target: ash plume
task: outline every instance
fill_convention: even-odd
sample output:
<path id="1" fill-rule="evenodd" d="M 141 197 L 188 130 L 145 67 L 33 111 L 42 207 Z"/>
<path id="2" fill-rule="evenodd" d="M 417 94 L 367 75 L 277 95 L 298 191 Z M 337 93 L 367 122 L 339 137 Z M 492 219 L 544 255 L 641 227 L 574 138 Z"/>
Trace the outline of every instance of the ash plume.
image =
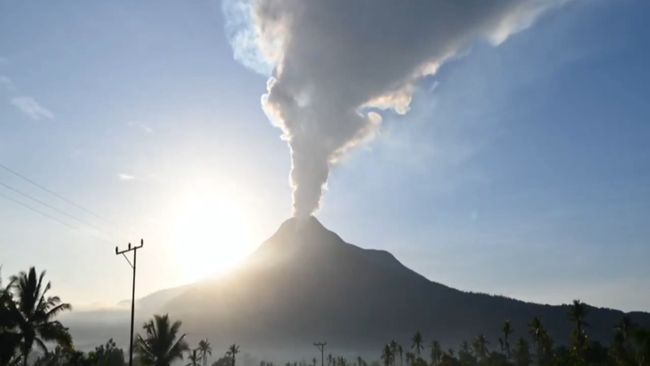
<path id="1" fill-rule="evenodd" d="M 280 128 L 290 148 L 292 163 L 290 182 L 293 189 L 294 216 L 308 216 L 318 209 L 322 193 L 330 171 L 349 150 L 374 137 L 382 121 L 381 112 L 389 109 L 399 114 L 407 114 L 417 82 L 427 76 L 434 75 L 445 62 L 461 55 L 475 42 L 488 41 L 497 46 L 511 35 L 528 27 L 546 10 L 562 5 L 563 0 L 544 0 L 538 1 L 504 0 L 495 1 L 473 0 L 450 1 L 446 0 L 256 0 L 248 1 L 226 0 L 223 6 L 227 24 L 226 28 L 236 59 L 254 70 L 269 75 L 266 94 L 262 95 L 262 107 L 274 125 Z"/>

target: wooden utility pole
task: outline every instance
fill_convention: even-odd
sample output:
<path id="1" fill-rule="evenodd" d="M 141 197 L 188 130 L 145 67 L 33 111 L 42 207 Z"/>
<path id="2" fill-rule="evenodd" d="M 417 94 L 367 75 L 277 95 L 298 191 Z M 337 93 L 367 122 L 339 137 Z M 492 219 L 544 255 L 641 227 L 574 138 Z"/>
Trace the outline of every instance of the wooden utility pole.
<path id="1" fill-rule="evenodd" d="M 143 247 L 143 239 L 141 239 L 140 245 L 132 247 L 131 243 L 128 243 L 127 249 L 120 251 L 116 245 L 115 252 L 116 255 L 123 255 L 126 260 L 131 267 L 133 272 L 132 281 L 132 290 L 131 313 L 130 335 L 129 354 L 129 366 L 132 366 L 133 356 L 133 346 L 134 320 L 135 298 L 136 271 L 137 257 L 137 250 Z M 129 260 L 125 253 L 129 252 L 133 251 L 133 263 Z"/>
<path id="2" fill-rule="evenodd" d="M 315 346 L 320 350 L 321 354 L 321 366 L 324 366 L 324 352 L 325 346 L 328 344 L 325 342 L 315 342 L 314 345 Z"/>

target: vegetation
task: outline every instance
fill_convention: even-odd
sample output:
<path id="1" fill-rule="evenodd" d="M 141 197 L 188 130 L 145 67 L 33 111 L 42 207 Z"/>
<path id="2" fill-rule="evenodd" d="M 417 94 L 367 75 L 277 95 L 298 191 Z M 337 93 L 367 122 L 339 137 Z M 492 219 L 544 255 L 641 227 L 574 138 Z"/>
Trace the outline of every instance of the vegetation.
<path id="1" fill-rule="evenodd" d="M 204 366 L 207 364 L 207 358 L 212 355 L 212 349 L 208 339 L 204 339 L 199 342 L 198 350 L 200 354 L 200 356 Z"/>
<path id="2" fill-rule="evenodd" d="M 493 347 L 484 335 L 479 334 L 470 341 L 463 341 L 456 351 L 451 348 L 445 350 L 437 340 L 426 341 L 421 331 L 414 332 L 410 347 L 404 347 L 393 339 L 383 346 L 379 361 L 367 362 L 360 356 L 350 361 L 343 357 L 327 354 L 327 366 L 549 366 L 563 365 L 582 366 L 588 365 L 650 366 L 650 330 L 634 325 L 628 317 L 623 317 L 613 331 L 614 338 L 608 348 L 589 339 L 589 325 L 586 320 L 590 308 L 584 303 L 575 299 L 566 316 L 572 324 L 569 344 L 556 346 L 539 317 L 533 318 L 527 328 L 518 331 L 529 336 L 511 339 L 516 330 L 507 319 L 501 327 L 498 347 Z M 70 305 L 61 301 L 57 296 L 48 296 L 52 286 L 44 280 L 45 272 L 38 273 L 34 267 L 13 277 L 4 285 L 0 277 L 0 365 L 71 366 L 125 366 L 125 354 L 112 339 L 87 353 L 74 349 L 72 339 L 67 329 L 55 318 L 63 311 L 70 310 Z M 208 359 L 212 354 L 212 346 L 207 339 L 201 340 L 195 348 L 190 349 L 181 330 L 181 321 L 172 321 L 167 314 L 155 316 L 142 326 L 142 335 L 138 334 L 135 343 L 136 365 L 169 366 L 187 357 L 187 366 L 208 365 Z M 236 366 L 236 357 L 240 352 L 240 345 L 233 344 L 211 366 Z M 286 366 L 314 366 L 318 363 L 314 358 L 311 363 L 287 363 Z M 259 366 L 275 366 L 272 362 L 262 361 Z"/>
<path id="3" fill-rule="evenodd" d="M 186 334 L 179 335 L 181 321 L 171 322 L 168 315 L 164 315 L 155 315 L 153 319 L 144 324 L 143 329 L 145 332 L 145 336 L 137 335 L 135 342 L 135 350 L 139 358 L 140 363 L 144 365 L 161 366 L 170 366 L 174 361 L 183 359 L 183 352 L 190 350 L 184 339 Z"/>
<path id="4" fill-rule="evenodd" d="M 65 350 L 72 349 L 72 340 L 67 329 L 55 319 L 58 314 L 71 308 L 69 304 L 61 302 L 60 298 L 56 296 L 48 296 L 51 286 L 50 282 L 44 283 L 45 271 L 38 274 L 33 266 L 28 272 L 23 272 L 11 277 L 8 285 L 1 290 L 0 297 L 0 338 L 3 342 L 0 346 L 0 362 L 4 364 L 20 364 L 27 365 L 32 348 L 36 345 L 42 353 L 48 354 L 47 343 L 53 343 Z"/>

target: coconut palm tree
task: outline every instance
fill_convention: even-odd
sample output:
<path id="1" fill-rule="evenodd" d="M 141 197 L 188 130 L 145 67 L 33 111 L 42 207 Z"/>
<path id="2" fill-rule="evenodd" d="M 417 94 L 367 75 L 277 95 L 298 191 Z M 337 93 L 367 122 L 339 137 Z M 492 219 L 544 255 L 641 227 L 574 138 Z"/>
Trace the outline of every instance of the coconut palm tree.
<path id="1" fill-rule="evenodd" d="M 525 339 L 520 338 L 516 345 L 515 350 L 513 356 L 513 361 L 515 366 L 529 366 L 531 362 L 531 358 L 530 353 L 529 346 Z"/>
<path id="2" fill-rule="evenodd" d="M 199 352 L 202 360 L 203 366 L 207 366 L 207 357 L 208 355 L 212 356 L 212 349 L 210 344 L 207 338 L 205 339 L 200 341 L 198 347 Z"/>
<path id="3" fill-rule="evenodd" d="M 23 365 L 27 365 L 27 360 L 33 346 L 35 343 L 44 353 L 48 353 L 46 343 L 53 342 L 63 347 L 72 348 L 72 340 L 68 331 L 59 321 L 53 320 L 57 315 L 64 311 L 72 309 L 70 305 L 61 301 L 58 296 L 46 296 L 51 287 L 51 282 L 44 283 L 45 271 L 38 274 L 35 268 L 31 267 L 28 272 L 21 272 L 16 276 L 12 276 L 10 280 L 10 287 L 5 291 L 13 294 L 13 300 L 5 303 L 8 308 L 8 316 L 15 325 L 16 330 L 20 337 L 20 349 L 22 356 Z"/>
<path id="4" fill-rule="evenodd" d="M 202 358 L 199 352 L 199 348 L 195 349 L 194 349 L 189 352 L 188 359 L 190 362 L 185 365 L 187 366 L 198 366 L 202 359 Z"/>
<path id="5" fill-rule="evenodd" d="M 486 338 L 485 338 L 483 334 L 480 334 L 480 335 L 476 337 L 472 345 L 474 353 L 474 354 L 480 362 L 481 361 L 485 360 L 487 358 L 488 352 L 487 346 L 488 342 Z"/>
<path id="6" fill-rule="evenodd" d="M 391 350 L 392 357 L 392 361 L 393 365 L 395 365 L 397 356 L 398 354 L 398 345 L 396 341 L 395 340 L 391 340 L 391 341 L 389 344 L 389 346 Z"/>
<path id="7" fill-rule="evenodd" d="M 432 343 L 431 348 L 431 362 L 432 366 L 436 366 L 440 365 L 442 358 L 443 353 L 439 342 L 434 340 Z"/>
<path id="8" fill-rule="evenodd" d="M 507 358 L 508 359 L 510 359 L 511 354 L 510 349 L 509 337 L 512 333 L 512 328 L 511 324 L 509 320 L 506 320 L 503 325 L 502 327 L 503 339 L 503 351 L 504 351 Z"/>
<path id="9" fill-rule="evenodd" d="M 403 366 L 403 356 L 404 352 L 402 346 L 398 344 L 397 347 L 397 354 L 399 355 L 400 361 L 400 366 Z"/>
<path id="10" fill-rule="evenodd" d="M 13 282 L 10 282 L 6 287 L 2 287 L 2 279 L 0 276 L 0 365 L 7 365 L 15 361 L 17 356 L 16 351 L 20 343 L 21 336 L 17 328 L 18 323 L 15 315 L 13 311 L 15 307 L 12 293 L 10 292 Z"/>
<path id="11" fill-rule="evenodd" d="M 628 316 L 623 316 L 623 317 L 615 328 L 615 334 L 614 339 L 610 347 L 608 352 L 611 358 L 615 361 L 617 365 L 630 365 L 634 364 L 633 360 L 634 352 L 631 346 L 630 337 L 634 328 L 634 325 Z"/>
<path id="12" fill-rule="evenodd" d="M 383 354 L 382 352 L 381 358 L 383 361 L 384 366 L 391 366 L 392 362 L 393 356 L 391 348 L 389 344 L 386 344 L 384 347 Z"/>
<path id="13" fill-rule="evenodd" d="M 415 352 L 415 353 L 419 358 L 421 351 L 422 351 L 424 347 L 422 343 L 423 343 L 423 338 L 420 332 L 418 330 L 414 335 L 412 339 L 413 343 L 412 348 Z"/>
<path id="14" fill-rule="evenodd" d="M 405 359 L 408 365 L 413 365 L 415 362 L 415 354 L 411 352 L 406 352 L 405 357 Z"/>
<path id="15" fill-rule="evenodd" d="M 187 351 L 189 348 L 184 339 L 186 334 L 179 335 L 180 327 L 182 323 L 178 321 L 171 323 L 168 314 L 163 315 L 154 315 L 154 318 L 150 320 L 143 325 L 143 330 L 146 332 L 144 337 L 138 334 L 135 343 L 135 351 L 140 356 L 140 360 L 144 365 L 161 366 L 168 366 L 175 361 L 183 358 L 183 352 Z"/>
<path id="16" fill-rule="evenodd" d="M 232 366 L 235 366 L 236 362 L 236 354 L 239 353 L 239 346 L 235 344 L 233 344 L 228 348 L 228 352 L 230 353 L 232 361 Z"/>
<path id="17" fill-rule="evenodd" d="M 585 330 L 588 325 L 585 320 L 586 315 L 588 310 L 586 304 L 578 300 L 574 300 L 569 309 L 569 318 L 574 324 L 574 329 L 572 333 L 571 352 L 577 364 L 583 364 L 587 361 L 585 360 L 588 344 L 588 338 Z"/>
<path id="18" fill-rule="evenodd" d="M 536 351 L 537 361 L 537 365 L 548 365 L 553 357 L 552 351 L 553 349 L 553 343 L 550 337 L 538 317 L 534 317 L 529 326 L 529 331 L 537 347 L 537 353 Z"/>

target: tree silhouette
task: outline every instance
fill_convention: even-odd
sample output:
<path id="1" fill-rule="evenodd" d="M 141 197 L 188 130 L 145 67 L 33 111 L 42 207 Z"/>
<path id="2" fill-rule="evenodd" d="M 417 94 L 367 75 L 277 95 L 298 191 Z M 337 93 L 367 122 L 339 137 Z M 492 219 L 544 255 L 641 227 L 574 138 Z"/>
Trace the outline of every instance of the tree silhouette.
<path id="1" fill-rule="evenodd" d="M 431 365 L 434 366 L 439 366 L 442 360 L 443 353 L 440 346 L 439 342 L 434 340 L 432 343 L 431 348 Z"/>
<path id="2" fill-rule="evenodd" d="M 636 329 L 634 332 L 634 337 L 637 349 L 637 353 L 635 357 L 638 365 L 646 366 L 650 364 L 650 330 L 646 329 Z"/>
<path id="3" fill-rule="evenodd" d="M 201 362 L 202 358 L 200 354 L 198 347 L 197 349 L 194 349 L 189 352 L 188 359 L 190 362 L 185 365 L 187 366 L 198 366 L 199 362 Z"/>
<path id="4" fill-rule="evenodd" d="M 418 330 L 414 335 L 412 339 L 413 345 L 412 343 L 412 348 L 415 352 L 415 354 L 419 357 L 421 352 L 424 348 L 423 343 L 423 338 L 420 332 Z"/>
<path id="5" fill-rule="evenodd" d="M 6 365 L 15 360 L 14 358 L 21 339 L 20 333 L 18 332 L 17 325 L 18 325 L 17 318 L 13 312 L 15 308 L 14 303 L 13 296 L 9 289 L 12 287 L 13 282 L 10 282 L 6 287 L 2 288 L 2 279 L 0 276 L 0 365 Z"/>
<path id="6" fill-rule="evenodd" d="M 397 345 L 397 354 L 399 355 L 400 361 L 400 366 L 403 366 L 403 359 L 404 351 L 402 346 L 401 345 Z"/>
<path id="7" fill-rule="evenodd" d="M 476 363 L 476 359 L 470 350 L 469 345 L 467 341 L 463 341 L 458 352 L 458 358 L 461 365 L 475 365 Z"/>
<path id="8" fill-rule="evenodd" d="M 230 353 L 232 361 L 232 366 L 235 366 L 236 364 L 236 354 L 239 353 L 239 346 L 235 344 L 231 344 L 233 345 L 229 346 L 228 351 Z"/>
<path id="9" fill-rule="evenodd" d="M 482 333 L 480 335 L 476 337 L 472 345 L 473 350 L 476 357 L 480 362 L 486 360 L 488 355 L 488 351 L 487 346 L 488 342 Z"/>
<path id="10" fill-rule="evenodd" d="M 5 300 L 4 306 L 8 307 L 7 316 L 10 322 L 14 324 L 20 337 L 20 349 L 22 356 L 23 365 L 27 365 L 27 359 L 35 343 L 44 353 L 48 352 L 46 342 L 53 342 L 63 347 L 72 348 L 72 340 L 67 329 L 59 321 L 53 320 L 59 313 L 72 309 L 69 304 L 61 302 L 60 298 L 56 296 L 46 296 L 52 286 L 50 282 L 44 283 L 45 270 L 38 275 L 35 268 L 31 267 L 28 272 L 21 272 L 16 276 L 12 276 L 8 287 L 3 293 L 13 293 L 13 301 Z"/>
<path id="11" fill-rule="evenodd" d="M 585 330 L 588 325 L 585 320 L 586 315 L 588 310 L 586 304 L 578 300 L 574 300 L 569 309 L 569 318 L 574 323 L 574 327 L 571 338 L 571 354 L 576 365 L 582 365 L 586 364 L 586 354 L 588 346 L 588 338 Z"/>
<path id="12" fill-rule="evenodd" d="M 406 361 L 408 365 L 414 365 L 415 361 L 415 354 L 412 352 L 406 352 L 405 357 Z"/>
<path id="13" fill-rule="evenodd" d="M 528 366 L 532 363 L 529 346 L 528 342 L 524 338 L 520 338 L 517 343 L 514 351 L 513 360 L 515 366 Z"/>
<path id="14" fill-rule="evenodd" d="M 635 326 L 627 316 L 623 316 L 623 317 L 615 328 L 615 336 L 608 352 L 610 359 L 618 365 L 634 365 L 634 353 L 632 348 L 631 339 L 632 332 Z"/>
<path id="15" fill-rule="evenodd" d="M 105 345 L 101 345 L 95 348 L 95 350 L 89 353 L 87 359 L 88 363 L 92 365 L 111 366 L 124 366 L 124 353 L 122 349 L 118 348 L 116 344 L 111 337 Z"/>
<path id="16" fill-rule="evenodd" d="M 529 329 L 531 336 L 535 342 L 537 347 L 537 353 L 536 351 L 537 360 L 537 364 L 541 366 L 550 364 L 552 360 L 552 341 L 542 324 L 539 318 L 535 316 L 529 325 Z"/>
<path id="17" fill-rule="evenodd" d="M 184 340 L 186 334 L 178 335 L 182 323 L 178 321 L 171 323 L 168 314 L 163 315 L 154 315 L 154 318 L 143 325 L 143 330 L 146 332 L 144 337 L 138 334 L 135 343 L 135 350 L 140 357 L 140 362 L 145 365 L 162 366 L 168 366 L 175 361 L 183 358 L 183 353 L 189 349 L 188 345 Z"/>
<path id="18" fill-rule="evenodd" d="M 511 355 L 510 345 L 509 341 L 509 337 L 512 333 L 512 329 L 511 324 L 509 320 L 506 320 L 503 325 L 501 331 L 502 329 L 503 337 L 503 348 L 502 350 L 505 354 L 507 359 L 510 359 Z"/>
<path id="19" fill-rule="evenodd" d="M 204 339 L 199 342 L 198 349 L 201 356 L 203 366 L 206 366 L 207 362 L 207 359 L 208 355 L 212 356 L 212 349 L 208 339 Z"/>
<path id="20" fill-rule="evenodd" d="M 384 366 L 391 366 L 393 356 L 391 348 L 389 344 L 386 344 L 384 347 L 383 354 L 382 352 L 381 359 L 383 360 Z"/>
<path id="21" fill-rule="evenodd" d="M 391 340 L 389 344 L 392 356 L 392 364 L 395 365 L 396 360 L 398 353 L 398 345 L 396 341 L 395 340 Z"/>

